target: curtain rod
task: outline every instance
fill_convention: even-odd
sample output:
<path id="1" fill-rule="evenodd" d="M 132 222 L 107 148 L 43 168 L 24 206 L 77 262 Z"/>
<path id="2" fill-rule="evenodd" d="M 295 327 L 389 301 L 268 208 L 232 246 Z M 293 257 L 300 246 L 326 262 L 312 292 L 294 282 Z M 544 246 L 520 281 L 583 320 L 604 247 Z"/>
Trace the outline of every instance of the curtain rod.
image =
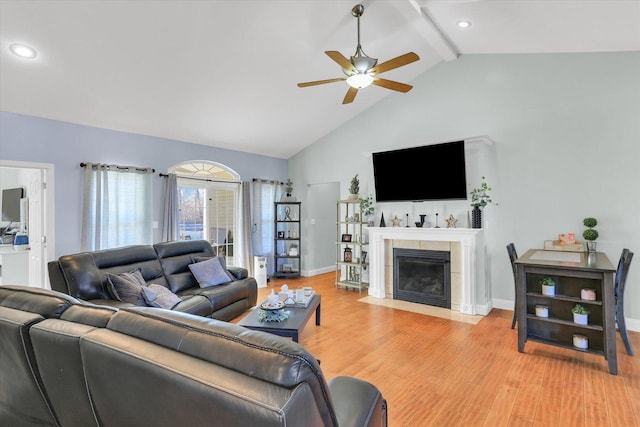
<path id="1" fill-rule="evenodd" d="M 204 178 L 191 177 L 183 176 L 177 176 L 181 179 L 187 179 L 203 181 L 211 182 L 228 183 L 241 184 L 241 181 L 233 180 L 220 180 Z M 169 175 L 167 174 L 159 173 L 159 176 L 165 178 Z"/>
<path id="2" fill-rule="evenodd" d="M 267 183 L 272 184 L 284 185 L 284 182 L 279 181 L 275 180 L 270 180 L 257 178 L 253 178 L 253 182 Z"/>
<path id="3" fill-rule="evenodd" d="M 107 165 L 106 166 L 107 168 L 111 168 L 111 167 L 115 168 L 119 170 L 123 170 L 127 171 L 131 169 L 132 169 L 138 172 L 155 173 L 155 169 L 151 168 L 142 168 L 131 166 L 108 165 Z M 89 164 L 83 162 L 81 164 L 80 162 L 80 167 L 85 167 Z M 96 166 L 96 164 L 92 164 L 92 168 Z"/>

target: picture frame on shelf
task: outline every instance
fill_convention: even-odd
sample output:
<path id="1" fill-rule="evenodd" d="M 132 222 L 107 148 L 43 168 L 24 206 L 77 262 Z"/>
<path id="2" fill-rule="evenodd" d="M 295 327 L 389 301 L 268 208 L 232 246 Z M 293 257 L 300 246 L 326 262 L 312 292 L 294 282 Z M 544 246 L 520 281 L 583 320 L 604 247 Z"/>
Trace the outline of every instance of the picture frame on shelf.
<path id="1" fill-rule="evenodd" d="M 361 259 L 362 263 L 366 263 L 367 257 L 367 251 L 362 251 L 361 254 Z"/>
<path id="2" fill-rule="evenodd" d="M 352 262 L 352 252 L 351 248 L 348 247 L 344 249 L 344 254 L 343 256 L 344 262 Z"/>
<path id="3" fill-rule="evenodd" d="M 341 239 L 342 242 L 352 242 L 352 235 L 350 234 L 342 234 Z"/>
<path id="4" fill-rule="evenodd" d="M 278 231 L 277 233 L 277 237 L 280 238 L 285 238 L 285 234 L 284 231 Z"/>
<path id="5" fill-rule="evenodd" d="M 285 273 L 291 273 L 293 270 L 293 264 L 283 264 L 282 267 L 282 271 Z"/>

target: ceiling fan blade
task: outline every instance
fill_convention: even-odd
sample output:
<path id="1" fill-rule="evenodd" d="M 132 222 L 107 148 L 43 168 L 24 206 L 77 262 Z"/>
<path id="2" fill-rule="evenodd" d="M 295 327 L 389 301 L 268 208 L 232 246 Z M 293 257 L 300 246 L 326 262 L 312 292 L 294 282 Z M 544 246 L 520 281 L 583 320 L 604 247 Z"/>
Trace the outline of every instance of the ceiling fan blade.
<path id="1" fill-rule="evenodd" d="M 405 93 L 412 89 L 413 86 L 406 84 L 394 81 L 384 79 L 380 78 L 374 78 L 372 83 L 375 85 L 396 91 Z"/>
<path id="2" fill-rule="evenodd" d="M 303 88 L 301 87 L 306 87 L 324 84 L 341 81 L 343 81 L 347 79 L 347 77 L 343 77 L 341 78 L 337 78 L 308 82 L 298 83 L 297 86 Z"/>
<path id="3" fill-rule="evenodd" d="M 372 68 L 368 73 L 373 75 L 382 73 L 414 62 L 420 59 L 418 55 L 413 52 L 410 52 L 405 54 L 384 62 Z"/>
<path id="4" fill-rule="evenodd" d="M 326 54 L 346 71 L 353 73 L 357 72 L 357 71 L 351 62 L 338 51 L 325 51 L 325 55 Z"/>
<path id="5" fill-rule="evenodd" d="M 358 91 L 359 90 L 353 87 L 349 87 L 349 89 L 346 94 L 343 100 L 342 104 L 347 104 L 353 102 Z"/>

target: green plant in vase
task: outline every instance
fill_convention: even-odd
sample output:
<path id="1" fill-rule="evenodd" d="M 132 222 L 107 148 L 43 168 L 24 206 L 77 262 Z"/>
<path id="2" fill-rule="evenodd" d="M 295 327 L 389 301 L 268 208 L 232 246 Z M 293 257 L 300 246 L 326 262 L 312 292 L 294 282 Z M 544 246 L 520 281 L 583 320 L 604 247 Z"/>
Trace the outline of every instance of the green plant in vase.
<path id="1" fill-rule="evenodd" d="M 350 200 L 356 200 L 358 199 L 359 187 L 359 183 L 358 174 L 357 174 L 351 179 L 350 190 L 349 188 L 350 196 Z"/>
<path id="2" fill-rule="evenodd" d="M 594 228 L 598 223 L 596 218 L 588 217 L 583 219 L 583 225 L 588 228 L 583 231 L 583 237 L 586 241 L 587 247 L 587 252 L 596 252 L 596 244 L 595 240 L 599 237 L 598 231 Z"/>
<path id="3" fill-rule="evenodd" d="M 555 282 L 552 278 L 548 277 L 541 279 L 539 283 L 540 283 L 542 290 L 542 294 L 547 295 L 555 295 Z"/>
<path id="4" fill-rule="evenodd" d="M 482 213 L 481 209 L 492 203 L 497 204 L 492 201 L 490 194 L 492 188 L 488 185 L 484 176 L 482 176 L 482 181 L 479 187 L 472 189 L 470 193 L 471 199 L 470 207 L 471 205 L 473 207 L 472 214 L 472 228 L 482 228 Z"/>
<path id="5" fill-rule="evenodd" d="M 575 304 L 573 308 L 572 307 L 572 311 L 574 318 L 574 322 L 578 324 L 585 325 L 589 324 L 588 323 L 588 316 L 590 312 L 588 309 L 580 304 Z"/>
<path id="6" fill-rule="evenodd" d="M 367 218 L 369 225 L 372 225 L 374 212 L 375 208 L 373 202 L 373 196 L 369 195 L 366 199 L 361 197 L 358 199 L 360 206 L 360 211 L 363 219 Z"/>

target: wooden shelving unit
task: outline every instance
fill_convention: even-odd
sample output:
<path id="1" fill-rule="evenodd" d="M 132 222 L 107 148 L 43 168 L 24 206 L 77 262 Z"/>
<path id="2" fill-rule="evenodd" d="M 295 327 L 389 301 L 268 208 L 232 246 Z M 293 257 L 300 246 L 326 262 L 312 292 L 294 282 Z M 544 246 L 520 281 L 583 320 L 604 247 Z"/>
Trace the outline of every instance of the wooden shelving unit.
<path id="1" fill-rule="evenodd" d="M 336 206 L 336 287 L 343 287 L 360 291 L 368 287 L 368 234 L 366 234 L 366 221 L 362 216 L 359 200 L 337 200 Z"/>
<path id="2" fill-rule="evenodd" d="M 301 267 L 301 202 L 275 202 L 274 205 L 275 212 L 274 231 L 275 248 L 274 265 L 275 266 L 274 277 L 279 278 L 299 278 Z"/>

